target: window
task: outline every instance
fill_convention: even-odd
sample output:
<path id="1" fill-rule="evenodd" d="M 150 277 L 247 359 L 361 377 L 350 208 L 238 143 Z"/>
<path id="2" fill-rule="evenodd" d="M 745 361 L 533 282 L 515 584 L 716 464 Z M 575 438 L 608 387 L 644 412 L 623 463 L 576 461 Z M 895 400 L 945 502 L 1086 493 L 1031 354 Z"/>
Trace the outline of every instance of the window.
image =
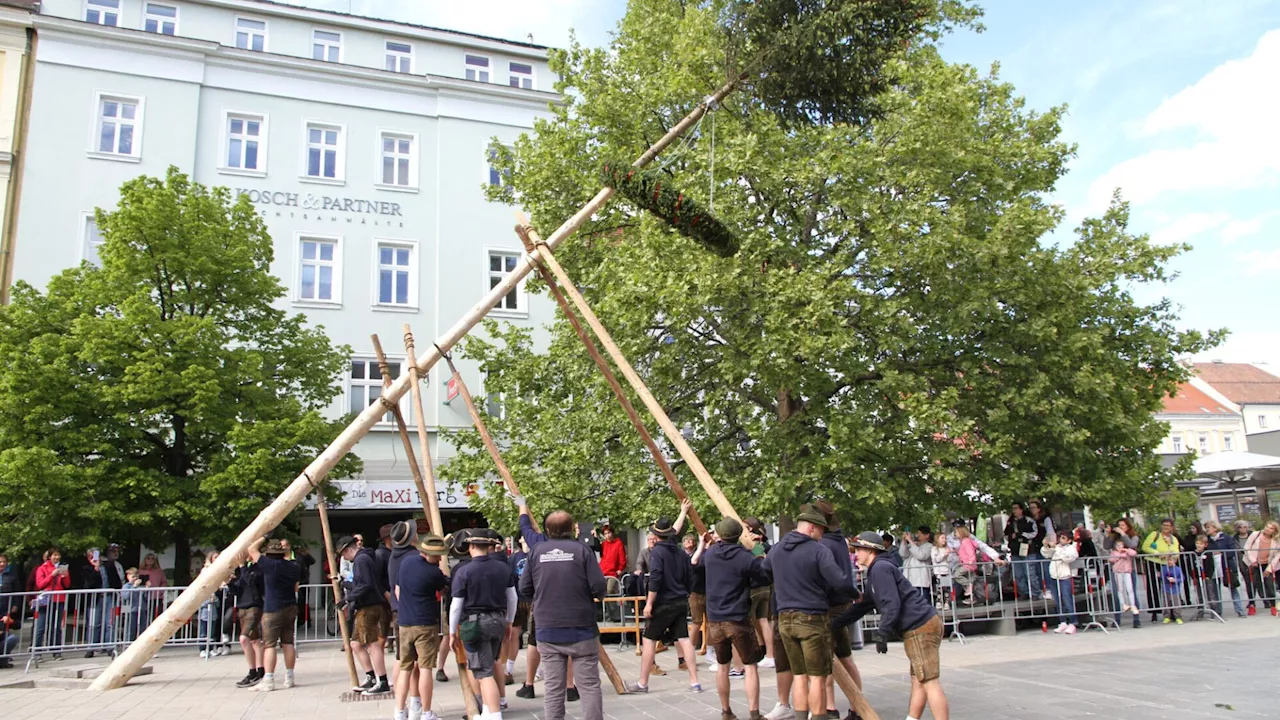
<path id="1" fill-rule="evenodd" d="M 410 135 L 385 132 L 380 134 L 381 148 L 380 184 L 399 187 L 416 187 L 414 154 L 415 138 Z"/>
<path id="2" fill-rule="evenodd" d="M 1258 419 L 1258 424 L 1259 428 L 1266 428 L 1268 427 L 1266 414 L 1259 414 Z"/>
<path id="3" fill-rule="evenodd" d="M 1233 435 L 1230 433 L 1225 433 L 1223 436 L 1223 447 L 1225 451 L 1229 452 L 1233 450 Z"/>
<path id="4" fill-rule="evenodd" d="M 480 56 L 470 55 L 465 55 L 465 79 L 475 81 L 486 83 L 490 82 L 490 62 L 488 58 Z"/>
<path id="5" fill-rule="evenodd" d="M 306 124 L 306 177 L 333 180 L 341 180 L 343 176 L 342 139 L 343 127 L 337 126 L 310 123 Z"/>
<path id="6" fill-rule="evenodd" d="M 82 256 L 84 260 L 95 266 L 101 266 L 99 250 L 104 241 L 99 231 L 94 213 L 88 213 L 83 216 L 82 235 Z"/>
<path id="7" fill-rule="evenodd" d="M 1172 441 L 1173 453 L 1179 454 L 1184 453 L 1182 436 L 1180 435 L 1172 435 Z"/>
<path id="8" fill-rule="evenodd" d="M 378 402 L 383 390 L 382 375 L 377 361 L 373 359 L 354 358 L 351 362 L 349 374 L 348 410 L 353 413 L 360 413 L 368 406 Z M 389 374 L 394 381 L 400 375 L 401 362 L 389 360 L 387 364 Z M 381 423 L 391 423 L 394 417 L 389 410 L 382 416 Z M 406 421 L 411 417 L 406 414 Z"/>
<path id="9" fill-rule="evenodd" d="M 416 244 L 381 241 L 376 246 L 377 291 L 376 304 L 385 306 L 416 307 L 417 303 L 416 286 Z"/>
<path id="10" fill-rule="evenodd" d="M 489 147 L 487 151 L 488 162 L 487 169 L 487 181 L 490 186 L 500 186 L 508 184 L 509 178 L 509 172 L 500 170 L 497 163 L 498 155 L 497 149 L 493 147 Z"/>
<path id="11" fill-rule="evenodd" d="M 119 26 L 119 17 L 122 0 L 85 0 L 85 22 L 115 27 Z"/>
<path id="12" fill-rule="evenodd" d="M 178 14 L 178 7 L 149 2 L 145 4 L 144 31 L 172 36 L 176 34 Z"/>
<path id="13" fill-rule="evenodd" d="M 265 171 L 265 157 L 266 125 L 264 116 L 230 113 L 226 114 L 226 148 L 225 169 L 249 171 L 260 173 Z"/>
<path id="14" fill-rule="evenodd" d="M 266 50 L 267 36 L 267 23 L 263 21 L 245 18 L 236 18 L 236 48 L 261 52 Z"/>
<path id="15" fill-rule="evenodd" d="M 514 271 L 521 256 L 518 252 L 490 251 L 488 257 L 489 264 L 488 271 L 489 286 L 491 290 L 502 282 L 507 275 Z M 525 310 L 523 298 L 523 287 L 519 286 L 512 290 L 498 302 L 494 309 L 502 311 L 521 312 Z"/>
<path id="16" fill-rule="evenodd" d="M 297 300 L 324 303 L 339 303 L 341 298 L 340 291 L 341 276 L 339 243 L 336 238 L 314 237 L 300 237 L 299 242 L 300 257 Z"/>
<path id="17" fill-rule="evenodd" d="M 412 72 L 412 44 L 391 41 L 386 41 L 385 46 L 386 51 L 385 62 L 385 69 L 389 71 L 408 74 Z"/>
<path id="18" fill-rule="evenodd" d="M 1198 434 L 1199 454 L 1209 454 L 1208 434 L 1203 432 Z"/>
<path id="19" fill-rule="evenodd" d="M 491 393 L 486 395 L 484 409 L 486 414 L 496 419 L 500 420 L 505 419 L 505 393 Z"/>
<path id="20" fill-rule="evenodd" d="M 313 59 L 336 63 L 340 62 L 341 44 L 342 37 L 341 33 L 328 31 L 314 30 L 313 35 Z"/>
<path id="21" fill-rule="evenodd" d="M 140 98 L 98 95 L 98 120 L 93 148 L 96 154 L 136 158 L 140 156 L 140 142 L 141 102 Z"/>
<path id="22" fill-rule="evenodd" d="M 509 64 L 509 85 L 513 87 L 527 89 L 533 89 L 533 69 L 532 65 L 513 62 Z"/>

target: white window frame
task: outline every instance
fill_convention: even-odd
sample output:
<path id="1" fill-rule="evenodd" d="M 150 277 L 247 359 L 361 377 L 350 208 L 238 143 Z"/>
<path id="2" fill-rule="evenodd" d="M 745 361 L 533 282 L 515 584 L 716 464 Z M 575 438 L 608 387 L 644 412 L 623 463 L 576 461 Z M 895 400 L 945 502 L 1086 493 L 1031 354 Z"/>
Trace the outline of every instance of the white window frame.
<path id="1" fill-rule="evenodd" d="M 1224 433 L 1222 437 L 1223 445 L 1223 450 L 1226 452 L 1230 452 L 1234 450 L 1233 445 L 1234 444 L 1233 433 Z"/>
<path id="2" fill-rule="evenodd" d="M 483 274 L 484 280 L 483 289 L 486 294 L 494 287 L 490 284 L 494 274 L 490 269 L 490 262 L 493 255 L 513 256 L 517 257 L 517 267 L 524 254 L 522 250 L 507 247 L 485 246 L 483 258 Z M 490 310 L 490 315 L 499 316 L 527 318 L 529 314 L 528 309 L 528 300 L 526 288 L 527 276 L 520 281 L 515 291 L 517 307 L 513 309 L 502 307 L 500 303 Z M 505 270 L 502 275 L 510 274 Z"/>
<path id="3" fill-rule="evenodd" d="M 387 60 L 394 60 L 396 68 L 386 71 L 393 72 L 400 74 L 413 74 L 415 66 L 415 58 L 414 43 L 401 40 L 386 39 L 384 42 L 384 69 L 386 69 Z M 389 46 L 392 44 L 403 45 L 409 48 L 407 53 L 396 50 L 392 50 Z M 408 59 L 408 70 L 400 70 L 401 61 Z"/>
<path id="4" fill-rule="evenodd" d="M 94 91 L 93 115 L 94 121 L 91 125 L 91 134 L 89 144 L 88 155 L 93 158 L 125 162 L 140 162 L 142 157 L 142 144 L 145 113 L 145 97 L 104 91 Z M 101 136 L 101 128 L 103 121 L 103 101 L 111 101 L 136 104 L 136 108 L 133 120 L 133 137 L 132 152 L 129 154 L 101 151 L 99 143 Z M 116 146 L 119 145 L 117 129 Z"/>
<path id="5" fill-rule="evenodd" d="M 311 40 L 312 50 L 311 55 L 311 59 L 325 62 L 336 63 L 342 63 L 344 55 L 344 33 L 337 30 L 318 28 L 313 28 Z M 317 33 L 325 33 L 337 36 L 337 41 L 335 45 L 331 41 L 325 40 L 321 40 L 317 38 Z M 318 58 L 315 57 L 315 50 L 317 46 L 324 47 L 324 57 Z M 329 59 L 329 50 L 337 49 L 337 59 L 333 60 Z"/>
<path id="6" fill-rule="evenodd" d="M 493 82 L 494 72 L 494 62 L 492 57 L 475 53 L 466 52 L 464 55 L 463 79 L 490 84 Z M 467 62 L 468 58 L 484 59 L 487 64 L 482 71 L 478 65 L 472 65 Z M 471 78 L 467 77 L 467 71 L 473 71 L 477 74 L 475 78 Z M 480 72 L 487 73 L 488 79 L 480 79 Z"/>
<path id="7" fill-rule="evenodd" d="M 482 176 L 482 183 L 486 186 L 494 187 L 492 180 L 492 175 L 494 167 L 491 163 L 490 149 L 493 142 L 493 138 L 487 138 L 483 144 L 481 154 L 483 159 Z M 509 183 L 506 177 L 499 171 L 498 176 L 499 182 L 495 187 L 509 187 Z M 511 145 L 503 141 L 499 141 L 500 144 L 511 150 Z"/>
<path id="8" fill-rule="evenodd" d="M 292 294 L 292 301 L 295 306 L 322 308 L 338 308 L 342 307 L 344 242 L 341 235 L 298 231 L 294 234 L 293 257 L 293 274 L 294 282 Z M 302 242 L 309 241 L 332 242 L 335 246 L 333 263 L 333 299 L 305 299 L 301 297 L 302 281 Z"/>
<path id="9" fill-rule="evenodd" d="M 85 211 L 80 214 L 80 223 L 77 231 L 78 243 L 78 251 L 79 262 L 88 261 L 97 267 L 101 267 L 101 259 L 99 254 L 99 262 L 95 264 L 87 255 L 86 250 L 89 244 L 88 229 L 90 221 L 97 227 L 95 211 Z M 101 247 L 102 241 L 95 248 L 95 254 L 98 254 L 97 249 Z M 101 238 L 101 231 L 98 229 L 99 238 Z"/>
<path id="10" fill-rule="evenodd" d="M 267 173 L 267 158 L 269 119 L 268 114 L 230 109 L 224 109 L 222 115 L 222 134 L 221 153 L 217 167 L 219 173 L 255 177 L 265 177 Z M 228 163 L 230 141 L 231 141 L 230 123 L 233 118 L 244 120 L 256 120 L 260 125 L 260 130 L 258 142 L 258 169 L 239 168 L 231 167 Z"/>
<path id="11" fill-rule="evenodd" d="M 348 358 L 346 369 L 343 374 L 343 400 L 342 415 L 352 412 L 351 400 L 353 388 L 358 385 L 363 388 L 376 387 L 381 395 L 382 379 L 376 381 L 368 380 L 368 366 L 378 367 L 376 356 L 371 353 L 359 353 Z M 398 403 L 408 428 L 416 428 L 416 417 L 410 412 L 406 403 L 409 393 L 405 394 Z M 395 363 L 399 365 L 400 374 L 407 372 L 407 360 L 405 355 L 385 355 L 388 364 Z M 387 411 L 374 427 L 380 429 L 394 428 L 396 425 L 391 411 Z M 356 380 L 352 377 L 351 364 L 356 362 L 365 362 L 365 379 Z"/>
<path id="12" fill-rule="evenodd" d="M 1199 453 L 1203 455 L 1205 454 L 1209 454 L 1209 436 L 1207 432 L 1200 432 L 1198 435 L 1198 445 Z"/>
<path id="13" fill-rule="evenodd" d="M 502 420 L 506 420 L 506 393 L 502 392 L 496 393 L 497 397 L 497 404 L 499 408 L 499 413 L 495 414 L 489 411 L 493 402 L 491 399 L 492 395 L 487 391 L 487 373 L 481 371 L 480 376 L 480 392 L 479 397 L 482 401 L 477 408 L 480 412 L 487 416 Z"/>
<path id="14" fill-rule="evenodd" d="M 536 88 L 536 66 L 531 62 L 526 62 L 508 61 L 508 85 L 520 89 L 532 90 Z M 529 67 L 530 73 L 517 73 L 513 71 L 512 66 L 517 64 Z M 526 78 L 529 82 L 529 87 L 524 87 L 523 82 Z M 516 85 L 511 85 L 511 79 L 518 79 Z"/>
<path id="15" fill-rule="evenodd" d="M 1173 453 L 1180 454 L 1184 452 L 1182 438 L 1181 434 L 1175 434 L 1171 436 Z"/>
<path id="16" fill-rule="evenodd" d="M 378 189 L 402 192 L 419 192 L 419 168 L 418 159 L 420 154 L 419 135 L 415 133 L 380 127 L 377 131 L 377 145 L 375 155 L 374 184 Z M 387 136 L 410 140 L 408 179 L 409 185 L 390 184 L 383 182 L 383 143 Z"/>
<path id="17" fill-rule="evenodd" d="M 252 52 L 269 52 L 269 21 L 262 18 L 247 16 L 236 16 L 233 28 L 233 38 L 232 47 Z M 255 29 L 244 29 L 243 31 L 248 34 L 248 42 L 246 47 L 240 48 L 238 41 L 238 37 L 242 29 L 240 26 L 240 21 L 248 21 L 262 24 L 261 33 L 263 41 L 261 50 L 254 50 L 252 40 L 254 36 L 259 32 Z"/>
<path id="18" fill-rule="evenodd" d="M 371 305 L 373 309 L 381 311 L 406 312 L 417 312 L 419 307 L 420 248 L 418 240 L 394 238 L 374 237 L 372 244 L 372 254 Z M 410 253 L 408 272 L 407 304 L 385 303 L 380 301 L 380 282 L 381 268 L 379 252 L 384 245 L 399 249 L 408 249 Z"/>
<path id="19" fill-rule="evenodd" d="M 1258 414 L 1258 428 L 1268 428 L 1267 421 L 1267 416 L 1264 414 Z"/>
<path id="20" fill-rule="evenodd" d="M 302 123 L 303 132 L 302 137 L 303 152 L 301 154 L 300 181 L 311 183 L 333 185 L 345 185 L 346 139 L 347 128 L 345 124 L 313 119 L 304 119 Z M 335 161 L 335 178 L 328 178 L 322 175 L 318 176 L 312 176 L 308 174 L 309 166 L 310 130 L 313 125 L 323 129 L 338 130 L 338 137 L 336 147 L 337 154 Z M 323 171 L 323 154 L 319 170 Z"/>
<path id="21" fill-rule="evenodd" d="M 103 2 L 109 2 L 112 0 L 84 0 L 82 17 L 84 22 L 109 27 L 121 27 L 124 11 L 125 0 L 115 0 L 117 6 L 114 8 L 115 20 L 114 24 L 105 22 L 106 16 L 113 9 L 100 4 Z M 88 14 L 91 9 L 98 12 L 100 20 L 96 22 L 89 19 Z"/>
<path id="22" fill-rule="evenodd" d="M 161 35 L 176 36 L 179 31 L 179 20 L 181 11 L 179 6 L 165 2 L 151 2 L 148 0 L 143 0 L 143 20 L 142 27 L 143 31 Z M 155 5 L 173 9 L 174 13 L 172 18 L 158 15 L 153 17 L 150 13 L 150 8 Z M 153 31 L 147 31 L 146 26 L 147 22 L 153 19 L 157 22 L 157 30 Z M 163 33 L 163 25 L 170 21 L 173 25 L 173 33 Z"/>

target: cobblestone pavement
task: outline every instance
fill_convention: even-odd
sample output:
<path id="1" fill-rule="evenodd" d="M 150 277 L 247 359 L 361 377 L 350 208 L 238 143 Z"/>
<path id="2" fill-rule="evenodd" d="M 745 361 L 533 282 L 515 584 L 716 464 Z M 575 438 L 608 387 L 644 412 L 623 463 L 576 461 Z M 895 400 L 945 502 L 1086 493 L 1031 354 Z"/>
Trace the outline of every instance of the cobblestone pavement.
<path id="1" fill-rule="evenodd" d="M 943 644 L 943 680 L 950 699 L 953 717 L 1010 720 L 1105 717 L 1112 720 L 1280 718 L 1280 693 L 1276 692 L 1280 621 L 1266 614 L 1222 624 L 1202 622 L 1066 637 L 1031 632 L 1012 637 L 979 637 Z M 246 669 L 239 655 L 202 661 L 191 651 L 169 651 L 153 661 L 154 674 L 138 678 L 126 689 L 101 694 L 65 689 L 0 689 L 0 718 L 7 720 L 145 720 L 149 718 L 310 720 L 314 718 L 364 720 L 393 718 L 393 700 L 342 703 L 339 697 L 347 688 L 345 664 L 335 645 L 304 646 L 298 665 L 296 689 L 263 694 L 231 687 Z M 650 695 L 616 697 L 606 682 L 605 713 L 616 720 L 719 720 L 713 676 L 702 667 L 703 694 L 689 693 L 685 674 L 673 671 L 676 660 L 670 651 L 658 656 L 669 675 L 652 679 Z M 905 718 L 909 679 L 901 645 L 891 645 L 888 656 L 869 650 L 856 653 L 867 697 L 885 720 Z M 438 685 L 435 708 L 445 719 L 462 720 L 462 705 L 451 657 L 450 683 Z M 541 700 L 519 700 L 511 693 L 512 707 L 504 716 L 507 720 L 542 720 Z M 69 659 L 23 676 L 20 670 L 0 671 L 0 685 L 18 680 L 47 678 L 50 668 L 77 662 Z M 627 680 L 638 675 L 638 658 L 628 650 L 611 654 Z M 762 670 L 762 706 L 767 711 L 776 699 L 773 670 Z M 747 717 L 739 679 L 735 681 L 734 705 L 738 716 Z M 517 665 L 516 678 L 523 677 L 523 666 Z M 569 715 L 581 718 L 570 703 Z"/>

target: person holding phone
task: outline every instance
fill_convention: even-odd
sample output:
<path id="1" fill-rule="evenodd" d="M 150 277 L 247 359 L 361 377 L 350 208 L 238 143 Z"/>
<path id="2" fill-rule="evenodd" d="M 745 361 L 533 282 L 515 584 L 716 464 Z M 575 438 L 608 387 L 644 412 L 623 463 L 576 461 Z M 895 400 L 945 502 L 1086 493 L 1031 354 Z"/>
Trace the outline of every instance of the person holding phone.
<path id="1" fill-rule="evenodd" d="M 66 597 L 65 591 L 70 589 L 70 576 L 67 565 L 61 563 L 62 558 L 60 550 L 52 547 L 48 553 L 48 559 L 36 570 L 36 590 L 40 593 L 33 602 L 37 615 L 32 644 L 36 647 L 54 647 L 53 657 L 58 660 L 62 659 L 60 648 L 63 644 Z"/>

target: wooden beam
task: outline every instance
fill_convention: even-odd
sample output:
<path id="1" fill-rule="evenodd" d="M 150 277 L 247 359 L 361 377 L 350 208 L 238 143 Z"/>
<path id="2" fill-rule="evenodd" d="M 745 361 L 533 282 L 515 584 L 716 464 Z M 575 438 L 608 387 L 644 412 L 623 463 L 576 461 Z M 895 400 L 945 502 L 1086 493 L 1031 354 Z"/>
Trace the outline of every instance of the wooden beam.
<path id="1" fill-rule="evenodd" d="M 316 494 L 318 511 L 321 524 L 325 555 L 330 572 L 329 581 L 336 604 L 342 600 L 343 593 L 340 585 L 338 565 L 334 552 L 334 545 L 327 513 L 327 503 L 322 488 L 317 488 Z M 341 635 L 352 687 L 360 686 L 360 682 L 350 642 L 350 634 L 344 609 L 337 609 L 336 614 Z"/>

